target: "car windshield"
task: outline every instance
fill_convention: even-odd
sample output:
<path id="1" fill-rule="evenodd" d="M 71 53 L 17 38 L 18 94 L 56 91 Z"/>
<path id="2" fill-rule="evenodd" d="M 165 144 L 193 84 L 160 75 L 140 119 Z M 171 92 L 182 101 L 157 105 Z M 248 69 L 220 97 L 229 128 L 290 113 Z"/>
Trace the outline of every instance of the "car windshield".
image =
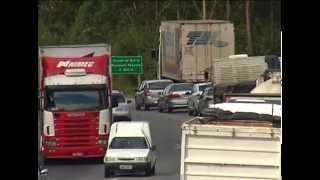
<path id="1" fill-rule="evenodd" d="M 122 94 L 118 93 L 113 93 L 115 94 L 112 94 L 111 100 L 113 108 L 114 107 L 118 106 L 118 104 L 119 102 L 124 103 L 125 103 L 125 98 Z"/>
<path id="2" fill-rule="evenodd" d="M 199 86 L 199 90 L 200 92 L 211 86 L 212 85 L 207 84 L 205 85 L 201 85 Z"/>
<path id="3" fill-rule="evenodd" d="M 165 81 L 167 82 L 157 82 L 149 83 L 149 89 L 154 90 L 161 90 L 166 89 L 164 88 L 173 82 Z"/>
<path id="4" fill-rule="evenodd" d="M 147 149 L 148 147 L 148 146 L 144 137 L 114 137 L 109 147 L 111 149 Z"/>
<path id="5" fill-rule="evenodd" d="M 209 90 L 208 88 L 207 96 L 213 96 L 213 89 L 211 87 Z"/>
<path id="6" fill-rule="evenodd" d="M 52 91 L 48 91 L 47 102 L 47 107 L 49 110 L 56 111 L 60 111 L 58 110 L 64 111 L 85 110 L 93 110 L 106 107 L 105 96 L 106 98 L 106 93 L 102 90 L 54 90 L 56 91 L 50 90 Z"/>
<path id="7" fill-rule="evenodd" d="M 175 84 L 177 85 L 173 85 L 170 89 L 169 92 L 182 91 L 189 91 L 193 92 L 193 84 Z"/>

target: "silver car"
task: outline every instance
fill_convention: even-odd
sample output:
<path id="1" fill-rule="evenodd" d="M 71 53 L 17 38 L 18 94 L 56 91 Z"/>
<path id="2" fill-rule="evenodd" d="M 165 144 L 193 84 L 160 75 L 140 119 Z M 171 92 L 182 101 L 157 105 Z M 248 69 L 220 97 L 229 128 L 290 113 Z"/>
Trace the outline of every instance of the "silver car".
<path id="1" fill-rule="evenodd" d="M 170 113 L 174 109 L 183 108 L 187 108 L 188 106 L 188 101 L 189 95 L 190 97 L 193 92 L 193 84 L 191 83 L 174 83 L 176 84 L 171 84 L 165 88 L 159 99 L 159 105 L 158 103 L 159 108 L 159 112 L 161 112 L 166 111 Z"/>
<path id="2" fill-rule="evenodd" d="M 188 98 L 188 111 L 189 115 L 194 115 L 195 117 L 198 113 L 199 115 L 199 108 L 198 103 L 199 105 L 199 100 L 200 96 L 205 89 L 212 86 L 212 83 L 210 82 L 206 83 L 200 83 L 194 84 L 193 91 L 192 95 Z"/>
<path id="3" fill-rule="evenodd" d="M 173 83 L 173 81 L 165 79 L 161 79 L 163 80 L 143 80 L 138 89 L 136 89 L 135 100 L 135 104 L 136 110 L 145 109 L 143 110 L 148 110 L 150 106 L 151 107 L 156 107 L 158 104 L 158 99 L 160 95 L 167 86 Z"/>
<path id="4" fill-rule="evenodd" d="M 130 102 L 131 104 L 131 100 L 127 100 L 123 94 L 123 93 L 117 90 L 112 90 L 111 100 L 112 106 L 112 110 L 113 122 L 122 121 L 131 121 L 131 111 L 129 105 Z"/>

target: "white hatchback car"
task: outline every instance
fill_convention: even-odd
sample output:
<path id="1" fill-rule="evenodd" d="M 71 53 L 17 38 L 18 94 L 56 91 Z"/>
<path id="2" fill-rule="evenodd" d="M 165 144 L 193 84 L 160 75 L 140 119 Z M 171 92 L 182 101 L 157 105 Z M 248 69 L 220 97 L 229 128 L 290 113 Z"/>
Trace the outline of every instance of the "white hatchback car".
<path id="1" fill-rule="evenodd" d="M 105 177 L 109 177 L 112 173 L 131 172 L 145 172 L 146 175 L 155 175 L 156 157 L 156 148 L 152 141 L 149 124 L 148 122 L 140 121 L 135 122 L 119 122 L 113 123 L 111 127 L 107 150 L 104 158 L 105 170 Z"/>

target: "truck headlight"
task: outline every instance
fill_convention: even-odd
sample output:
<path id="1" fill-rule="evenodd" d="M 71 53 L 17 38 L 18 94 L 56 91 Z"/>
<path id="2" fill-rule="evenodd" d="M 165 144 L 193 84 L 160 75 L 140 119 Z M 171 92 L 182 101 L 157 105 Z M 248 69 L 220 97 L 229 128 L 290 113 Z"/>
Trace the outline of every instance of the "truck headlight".
<path id="1" fill-rule="evenodd" d="M 56 146 L 56 141 L 47 141 L 44 143 L 48 146 Z"/>
<path id="2" fill-rule="evenodd" d="M 98 143 L 102 145 L 106 145 L 107 144 L 107 140 L 98 140 Z"/>

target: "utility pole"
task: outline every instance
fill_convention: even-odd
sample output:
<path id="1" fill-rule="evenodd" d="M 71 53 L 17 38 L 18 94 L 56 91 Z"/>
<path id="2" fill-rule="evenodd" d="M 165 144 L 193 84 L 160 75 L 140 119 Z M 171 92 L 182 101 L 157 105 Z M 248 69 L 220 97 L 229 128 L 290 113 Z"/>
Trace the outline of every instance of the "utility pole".
<path id="1" fill-rule="evenodd" d="M 207 19 L 206 18 L 206 4 L 205 0 L 202 1 L 203 7 L 203 20 Z"/>
<path id="2" fill-rule="evenodd" d="M 180 0 L 176 0 L 179 1 L 177 3 L 177 7 L 176 11 L 177 15 L 177 20 L 180 20 L 180 11 L 179 13 L 180 9 Z"/>
<path id="3" fill-rule="evenodd" d="M 226 3 L 227 15 L 226 19 L 229 20 L 230 20 L 230 0 L 227 0 Z"/>

